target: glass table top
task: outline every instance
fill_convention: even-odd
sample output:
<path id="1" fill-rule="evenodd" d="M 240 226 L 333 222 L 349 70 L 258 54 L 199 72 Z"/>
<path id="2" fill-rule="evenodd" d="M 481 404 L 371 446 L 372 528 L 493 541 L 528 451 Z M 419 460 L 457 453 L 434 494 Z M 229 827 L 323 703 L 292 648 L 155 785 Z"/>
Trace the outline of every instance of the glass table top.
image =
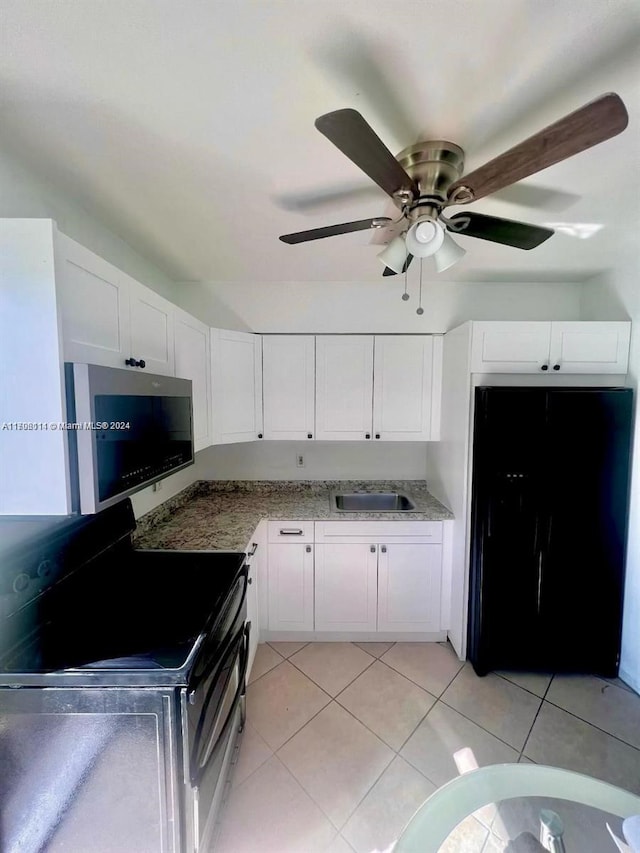
<path id="1" fill-rule="evenodd" d="M 461 775 L 440 788 L 419 808 L 397 841 L 393 853 L 516 853 L 618 853 L 637 853 L 632 846 L 624 846 L 623 821 L 640 813 L 640 796 L 585 775 L 557 768 L 531 764 L 503 764 L 475 769 Z M 618 845 L 610 833 L 619 839 Z"/>

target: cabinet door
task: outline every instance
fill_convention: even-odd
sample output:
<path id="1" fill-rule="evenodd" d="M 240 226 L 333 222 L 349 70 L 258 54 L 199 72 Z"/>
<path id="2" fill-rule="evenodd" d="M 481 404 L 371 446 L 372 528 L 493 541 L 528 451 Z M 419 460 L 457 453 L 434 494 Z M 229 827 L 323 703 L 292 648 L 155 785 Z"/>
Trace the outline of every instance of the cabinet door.
<path id="1" fill-rule="evenodd" d="M 314 585 L 313 545 L 301 544 L 270 544 L 268 550 L 268 573 L 269 627 L 270 631 L 312 631 L 314 627 Z"/>
<path id="2" fill-rule="evenodd" d="M 550 371 L 578 374 L 623 374 L 627 373 L 630 333 L 630 322 L 591 322 L 577 321 L 575 322 L 551 322 Z"/>
<path id="3" fill-rule="evenodd" d="M 145 370 L 150 373 L 174 375 L 174 325 L 173 316 L 175 308 L 172 304 L 151 290 L 132 279 L 129 279 L 131 344 L 129 355 L 137 360 L 145 360 Z"/>
<path id="4" fill-rule="evenodd" d="M 329 335 L 316 337 L 316 438 L 320 440 L 357 440 L 370 439 L 372 435 L 373 365 L 373 336 Z"/>
<path id="5" fill-rule="evenodd" d="M 56 241 L 56 284 L 62 320 L 64 360 L 124 368 L 130 345 L 128 276 L 90 251 L 64 235 L 58 234 Z"/>
<path id="6" fill-rule="evenodd" d="M 431 438 L 431 408 L 433 360 L 433 338 L 429 336 L 405 335 L 376 336 L 374 351 L 374 393 L 373 424 L 375 440 L 426 441 Z"/>
<path id="7" fill-rule="evenodd" d="M 377 546 L 369 544 L 321 544 L 316 546 L 315 587 L 315 622 L 317 631 L 375 631 L 377 619 Z"/>
<path id="8" fill-rule="evenodd" d="M 392 543 L 379 546 L 378 587 L 378 631 L 440 631 L 442 545 Z"/>
<path id="9" fill-rule="evenodd" d="M 259 335 L 217 329 L 213 329 L 211 340 L 212 376 L 212 421 L 214 442 L 219 444 L 252 441 L 263 437 L 262 413 L 262 390 L 261 339 Z"/>
<path id="10" fill-rule="evenodd" d="M 489 373 L 493 372 L 514 373 L 539 373 L 543 367 L 549 368 L 549 359 L 551 328 L 551 322 L 513 322 L 489 321 L 473 323 L 471 366 L 471 373 Z"/>
<path id="11" fill-rule="evenodd" d="M 260 640 L 260 630 L 263 624 L 263 611 L 262 598 L 266 590 L 266 579 L 265 575 L 267 554 L 265 549 L 266 537 L 266 529 L 262 521 L 254 532 L 250 542 L 245 549 L 249 566 L 249 573 L 247 593 L 247 621 L 251 623 L 251 631 L 249 635 L 249 664 L 247 672 L 248 679 Z"/>
<path id="12" fill-rule="evenodd" d="M 264 428 L 264 439 L 299 440 L 313 438 L 315 427 L 315 336 L 289 335 L 265 335 L 262 339 Z"/>
<path id="13" fill-rule="evenodd" d="M 174 316 L 175 376 L 192 380 L 194 432 L 194 440 L 195 450 L 198 451 L 211 444 L 210 427 L 210 396 L 211 392 L 210 371 L 210 336 L 208 327 L 185 312 L 175 309 Z"/>

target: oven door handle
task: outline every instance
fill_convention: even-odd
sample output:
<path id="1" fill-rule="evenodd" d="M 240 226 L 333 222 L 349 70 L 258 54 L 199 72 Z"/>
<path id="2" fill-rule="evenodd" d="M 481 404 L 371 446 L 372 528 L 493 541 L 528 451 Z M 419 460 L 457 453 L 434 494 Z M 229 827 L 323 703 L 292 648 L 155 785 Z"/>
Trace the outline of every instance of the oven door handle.
<path id="1" fill-rule="evenodd" d="M 200 676 L 192 676 L 189 682 L 188 702 L 193 705 L 196 692 L 200 684 L 204 681 L 208 679 L 217 666 L 222 657 L 226 656 L 228 649 L 238 636 L 232 637 L 220 656 L 216 655 L 215 660 L 212 666 L 206 668 Z M 237 583 L 240 579 L 244 579 L 244 581 L 241 599 L 236 612 L 229 624 L 234 625 L 242 611 L 246 601 L 248 586 L 248 578 L 250 567 L 249 563 L 243 563 L 233 582 L 232 590 L 225 605 L 235 593 L 235 588 Z M 209 631 L 213 630 L 213 626 L 210 626 Z M 223 606 L 223 614 L 226 608 Z M 202 645 L 206 646 L 206 642 Z"/>
<path id="2" fill-rule="evenodd" d="M 242 638 L 242 645 L 239 682 L 227 718 L 220 731 L 213 746 L 209 743 L 205 753 L 207 757 L 201 765 L 197 759 L 197 751 L 195 747 L 199 744 L 194 744 L 194 766 L 192 772 L 192 783 L 198 788 L 209 764 L 216 751 L 217 744 L 223 742 L 233 719 L 240 700 L 246 689 L 245 681 L 248 667 L 251 622 L 247 622 L 241 630 Z M 199 724 L 199 732 L 201 736 L 201 725 Z M 206 709 L 203 709 L 203 719 L 204 715 Z"/>

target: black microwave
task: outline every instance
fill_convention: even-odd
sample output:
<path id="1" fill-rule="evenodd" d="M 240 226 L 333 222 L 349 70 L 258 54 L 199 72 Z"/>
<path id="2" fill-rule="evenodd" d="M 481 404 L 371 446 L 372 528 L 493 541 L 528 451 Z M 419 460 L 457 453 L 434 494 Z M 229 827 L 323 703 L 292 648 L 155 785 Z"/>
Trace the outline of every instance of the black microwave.
<path id="1" fill-rule="evenodd" d="M 190 380 L 129 370 L 77 363 L 66 363 L 65 367 L 67 399 L 69 449 L 75 508 L 83 514 L 96 513 L 136 491 L 194 463 L 192 384 Z"/>

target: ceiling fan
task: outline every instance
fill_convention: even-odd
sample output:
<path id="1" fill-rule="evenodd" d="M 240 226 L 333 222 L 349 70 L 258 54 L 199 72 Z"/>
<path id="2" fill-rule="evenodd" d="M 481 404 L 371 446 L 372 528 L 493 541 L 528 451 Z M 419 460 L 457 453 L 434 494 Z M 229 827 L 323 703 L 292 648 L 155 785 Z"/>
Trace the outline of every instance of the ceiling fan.
<path id="1" fill-rule="evenodd" d="M 552 229 L 472 212 L 461 212 L 447 218 L 443 211 L 451 205 L 469 204 L 617 135 L 627 127 L 628 115 L 622 99 L 615 93 L 607 93 L 552 124 L 475 170 L 463 176 L 464 151 L 453 143 L 440 140 L 419 142 L 406 148 L 395 158 L 363 117 L 354 109 L 342 109 L 320 116 L 315 122 L 315 127 L 389 195 L 402 214 L 396 221 L 384 216 L 282 235 L 279 239 L 289 245 L 362 230 L 383 228 L 400 223 L 403 230 L 378 256 L 385 265 L 384 276 L 405 272 L 413 257 L 434 257 L 437 272 L 445 271 L 466 253 L 448 234 L 460 234 L 528 250 L 538 246 L 554 234 Z"/>

